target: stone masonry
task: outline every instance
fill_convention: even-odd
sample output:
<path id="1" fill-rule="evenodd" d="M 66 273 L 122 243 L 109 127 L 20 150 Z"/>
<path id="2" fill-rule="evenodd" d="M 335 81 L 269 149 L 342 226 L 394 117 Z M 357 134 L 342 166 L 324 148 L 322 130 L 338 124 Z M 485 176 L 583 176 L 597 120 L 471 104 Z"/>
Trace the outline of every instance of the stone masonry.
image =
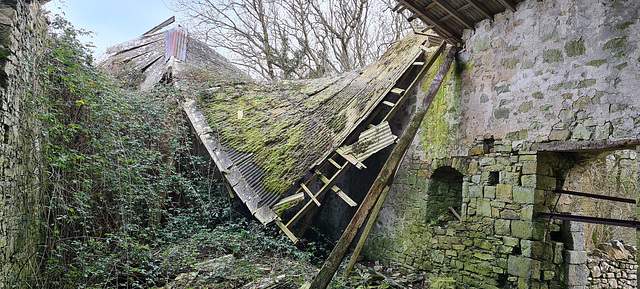
<path id="1" fill-rule="evenodd" d="M 0 287 L 8 287 L 21 284 L 29 276 L 33 276 L 38 269 L 35 254 L 39 240 L 37 217 L 37 201 L 39 194 L 39 175 L 41 166 L 38 158 L 37 127 L 31 110 L 28 105 L 31 94 L 37 86 L 33 77 L 32 65 L 39 51 L 40 43 L 45 39 L 47 31 L 46 24 L 40 10 L 40 4 L 36 1 L 12 0 L 2 0 L 0 4 L 0 212 Z"/>
<path id="2" fill-rule="evenodd" d="M 561 288 L 584 289 L 588 286 L 589 273 L 583 223 L 552 221 L 536 217 L 539 212 L 555 212 L 559 196 L 554 190 L 563 188 L 565 175 L 575 164 L 576 152 L 536 151 L 537 144 L 555 145 L 605 143 L 640 139 L 640 99 L 636 96 L 640 88 L 640 23 L 639 19 L 640 1 L 627 1 L 529 0 L 518 4 L 516 12 L 507 11 L 481 23 L 465 34 L 466 44 L 436 97 L 420 130 L 405 158 L 363 251 L 366 258 L 425 271 L 434 279 L 454 278 L 458 288 Z M 459 200 L 449 205 L 463 217 L 459 222 L 448 209 L 433 216 L 429 199 L 434 187 L 450 186 L 452 194 L 461 186 Z M 443 182 L 437 178 L 444 171 L 461 176 L 458 182 Z M 427 77 L 416 97 L 422 97 L 432 77 Z"/>

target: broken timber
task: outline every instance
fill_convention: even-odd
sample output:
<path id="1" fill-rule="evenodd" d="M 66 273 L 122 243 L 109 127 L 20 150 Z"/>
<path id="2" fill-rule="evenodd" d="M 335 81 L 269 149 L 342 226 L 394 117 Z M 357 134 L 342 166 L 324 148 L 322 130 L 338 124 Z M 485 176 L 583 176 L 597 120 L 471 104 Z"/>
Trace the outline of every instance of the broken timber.
<path id="1" fill-rule="evenodd" d="M 433 80 L 425 96 L 420 102 L 415 113 L 412 117 L 408 125 L 381 171 L 354 216 L 336 245 L 323 265 L 320 271 L 311 284 L 310 288 L 314 289 L 319 288 L 323 289 L 327 287 L 361 226 L 383 190 L 392 180 L 393 173 L 402 160 L 402 158 L 409 147 L 423 120 L 429 107 L 449 70 L 458 49 L 454 46 L 450 50 Z"/>

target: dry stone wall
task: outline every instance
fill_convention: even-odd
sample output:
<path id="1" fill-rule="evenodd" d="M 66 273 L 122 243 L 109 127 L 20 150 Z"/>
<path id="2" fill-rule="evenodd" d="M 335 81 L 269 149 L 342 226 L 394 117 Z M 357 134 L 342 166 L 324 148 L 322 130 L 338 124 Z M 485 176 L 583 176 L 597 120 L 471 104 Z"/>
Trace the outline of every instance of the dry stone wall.
<path id="1" fill-rule="evenodd" d="M 637 247 L 625 244 L 615 240 L 611 243 L 607 243 L 599 244 L 597 249 L 590 253 L 588 257 L 589 277 L 589 288 L 599 289 L 602 288 L 621 288 L 628 289 L 637 287 Z"/>
<path id="2" fill-rule="evenodd" d="M 37 127 L 28 105 L 31 92 L 35 91 L 31 64 L 38 53 L 39 43 L 46 38 L 46 24 L 37 1 L 12 0 L 1 0 L 0 5 L 0 214 L 0 287 L 19 285 L 28 277 L 37 272 L 36 252 L 39 239 L 37 216 L 37 201 L 39 194 L 39 181 L 40 163 L 37 156 L 38 147 L 37 140 Z"/>

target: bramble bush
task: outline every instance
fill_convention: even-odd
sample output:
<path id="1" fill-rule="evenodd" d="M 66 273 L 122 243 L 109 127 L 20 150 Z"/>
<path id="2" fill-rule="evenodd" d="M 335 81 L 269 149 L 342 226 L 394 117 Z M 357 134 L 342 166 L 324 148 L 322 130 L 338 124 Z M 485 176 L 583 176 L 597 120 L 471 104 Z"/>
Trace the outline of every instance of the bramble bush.
<path id="1" fill-rule="evenodd" d="M 253 246 L 266 248 L 293 256 L 300 253 L 281 236 L 255 225 L 237 226 L 242 206 L 230 200 L 221 183 L 213 178 L 214 168 L 212 163 L 195 154 L 194 138 L 179 105 L 182 99 L 179 89 L 160 85 L 146 92 L 132 90 L 139 75 L 129 81 L 122 80 L 124 73 L 115 78 L 95 66 L 88 47 L 79 42 L 77 37 L 88 32 L 74 28 L 65 18 L 56 17 L 51 24 L 52 35 L 36 65 L 38 81 L 43 93 L 34 95 L 32 101 L 42 128 L 43 188 L 41 203 L 45 240 L 41 252 L 43 277 L 34 281 L 39 288 L 142 288 L 160 286 L 187 269 L 204 256 L 230 253 L 247 255 Z"/>

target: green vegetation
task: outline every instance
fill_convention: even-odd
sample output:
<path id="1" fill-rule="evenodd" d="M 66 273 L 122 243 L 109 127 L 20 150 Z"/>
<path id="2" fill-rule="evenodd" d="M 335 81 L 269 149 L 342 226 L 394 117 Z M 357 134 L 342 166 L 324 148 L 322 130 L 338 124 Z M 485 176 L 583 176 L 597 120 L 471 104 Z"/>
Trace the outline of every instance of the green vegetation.
<path id="1" fill-rule="evenodd" d="M 75 38 L 87 32 L 73 28 L 65 19 L 57 18 L 50 24 L 54 33 L 36 64 L 37 86 L 41 87 L 42 93 L 33 93 L 31 102 L 42 128 L 40 153 L 44 164 L 42 175 L 43 192 L 40 205 L 44 242 L 40 251 L 41 276 L 33 276 L 32 285 L 39 288 L 145 288 L 162 286 L 183 272 L 190 272 L 197 262 L 227 254 L 233 254 L 239 264 L 250 264 L 258 259 L 269 259 L 274 264 L 284 257 L 307 263 L 310 256 L 294 247 L 285 237 L 268 227 L 244 221 L 242 204 L 229 199 L 221 183 L 213 178 L 214 166 L 192 152 L 194 138 L 179 106 L 181 92 L 171 87 L 158 86 L 147 92 L 131 91 L 142 76 L 125 68 L 113 77 L 96 68 L 87 48 Z M 253 280 L 256 276 L 249 275 L 234 281 L 237 286 Z M 290 279 L 293 285 L 302 282 L 308 275 Z"/>

